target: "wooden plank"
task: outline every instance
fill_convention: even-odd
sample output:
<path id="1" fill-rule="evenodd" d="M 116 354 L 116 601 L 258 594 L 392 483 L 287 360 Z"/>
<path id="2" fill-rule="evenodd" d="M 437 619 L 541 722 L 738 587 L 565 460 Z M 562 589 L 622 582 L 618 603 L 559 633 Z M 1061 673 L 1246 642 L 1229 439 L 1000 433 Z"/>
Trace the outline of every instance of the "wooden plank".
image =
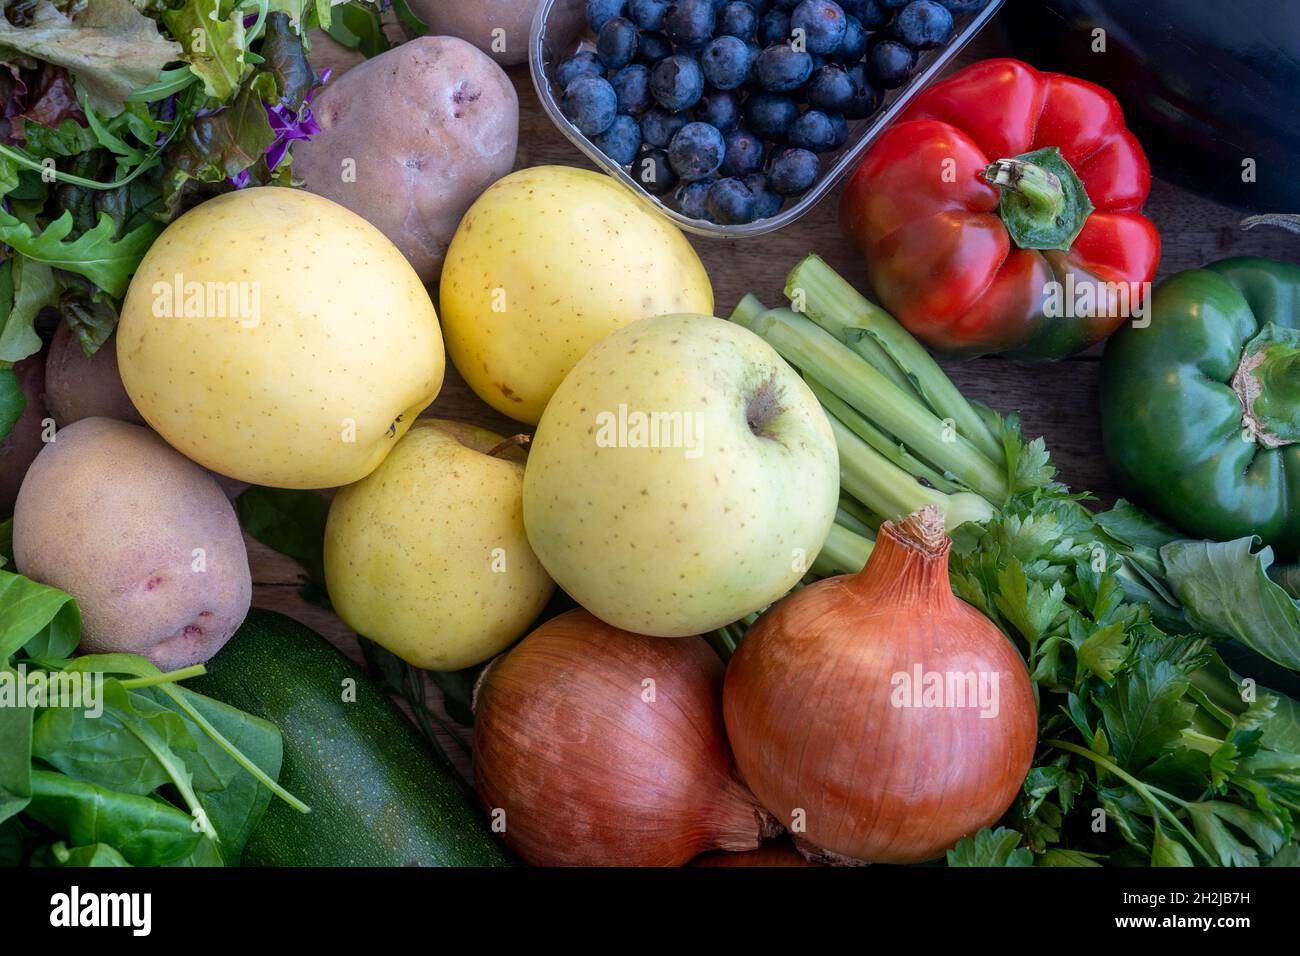
<path id="1" fill-rule="evenodd" d="M 944 366 L 963 392 L 1001 411 L 1019 410 L 1027 436 L 1044 435 L 1058 469 L 1058 477 L 1076 489 L 1093 491 L 1104 506 L 1112 502 L 1117 491 L 1105 465 L 1097 416 L 1100 347 L 1058 363 L 1021 362 L 992 357 Z M 690 237 L 713 281 L 717 314 L 725 316 L 744 293 L 752 291 L 771 304 L 779 303 L 785 274 L 802 256 L 814 251 L 861 288 L 866 288 L 865 265 L 839 233 L 836 217 L 838 191 L 789 228 L 758 239 L 734 241 Z M 1292 258 L 1298 241 L 1278 231 L 1241 231 L 1236 211 L 1157 180 L 1146 210 L 1161 232 L 1163 247 L 1160 277 L 1231 255 L 1259 255 Z M 249 549 L 254 578 L 254 604 L 284 612 L 318 630 L 357 661 L 361 658 L 352 632 L 335 616 L 297 598 L 298 565 L 250 540 Z M 586 158 L 555 128 L 539 105 L 526 65 L 509 69 L 520 102 L 520 146 L 515 168 L 554 164 L 592 168 Z M 449 364 L 446 384 L 428 414 L 472 422 L 508 434 L 527 429 L 504 418 L 478 399 Z M 318 68 L 347 66 L 357 58 L 323 38 L 316 41 L 311 59 Z M 958 60 L 959 65 L 1002 52 L 995 36 L 977 41 Z M 466 773 L 469 765 L 449 746 L 448 751 Z M 435 691 L 430 702 L 440 707 Z"/>

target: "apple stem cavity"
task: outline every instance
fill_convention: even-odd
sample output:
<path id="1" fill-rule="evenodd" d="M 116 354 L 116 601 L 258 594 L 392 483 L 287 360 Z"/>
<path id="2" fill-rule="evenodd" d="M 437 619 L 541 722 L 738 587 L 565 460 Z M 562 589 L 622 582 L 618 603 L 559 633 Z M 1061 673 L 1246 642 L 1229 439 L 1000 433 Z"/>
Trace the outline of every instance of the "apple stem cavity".
<path id="1" fill-rule="evenodd" d="M 748 398 L 745 409 L 747 424 L 753 434 L 758 437 L 769 438 L 773 437 L 767 430 L 767 426 L 777 418 L 783 410 L 774 377 L 770 375 Z"/>
<path id="2" fill-rule="evenodd" d="M 531 442 L 531 435 L 520 433 L 507 438 L 495 446 L 487 453 L 489 457 L 500 457 L 513 448 L 523 448 Z"/>

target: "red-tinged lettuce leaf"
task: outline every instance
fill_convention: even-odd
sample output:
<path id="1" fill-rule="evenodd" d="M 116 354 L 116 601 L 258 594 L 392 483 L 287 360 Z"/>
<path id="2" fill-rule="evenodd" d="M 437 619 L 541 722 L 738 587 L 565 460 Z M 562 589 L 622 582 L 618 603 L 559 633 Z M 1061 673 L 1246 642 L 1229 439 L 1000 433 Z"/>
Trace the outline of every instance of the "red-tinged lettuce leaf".
<path id="1" fill-rule="evenodd" d="M 167 153 L 169 162 L 187 176 L 205 182 L 213 183 L 237 176 L 260 161 L 275 139 L 262 101 L 274 102 L 277 96 L 275 79 L 269 73 L 261 73 L 242 89 L 231 104 L 218 112 L 195 118 L 185 136 Z"/>
<path id="2" fill-rule="evenodd" d="M 129 93 L 157 81 L 163 66 L 181 57 L 181 45 L 163 38 L 156 23 L 139 12 L 130 0 L 86 0 L 83 8 L 70 19 L 47 0 L 39 0 L 32 9 L 32 21 L 27 27 L 16 27 L 0 16 L 0 50 L 23 54 L 68 69 L 87 96 L 89 104 L 101 114 L 111 116 L 120 112 Z"/>

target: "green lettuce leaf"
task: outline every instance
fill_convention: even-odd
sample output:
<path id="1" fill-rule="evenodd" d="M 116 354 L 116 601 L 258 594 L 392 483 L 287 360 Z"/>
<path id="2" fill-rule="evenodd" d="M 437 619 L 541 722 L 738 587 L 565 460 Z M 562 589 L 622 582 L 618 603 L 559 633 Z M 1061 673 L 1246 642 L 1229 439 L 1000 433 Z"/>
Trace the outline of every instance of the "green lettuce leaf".
<path id="1" fill-rule="evenodd" d="M 1183 605 L 1187 618 L 1194 627 L 1214 634 L 1232 637 L 1268 659 L 1291 669 L 1300 669 L 1300 605 L 1280 586 L 1269 577 L 1268 570 L 1273 561 L 1272 548 L 1253 549 L 1259 542 L 1256 537 L 1244 537 L 1229 542 L 1177 541 L 1163 546 L 1160 551 L 1170 586 Z"/>
<path id="2" fill-rule="evenodd" d="M 94 108 L 102 114 L 111 116 L 121 112 L 128 94 L 157 81 L 164 65 L 181 57 L 181 46 L 163 37 L 154 21 L 139 12 L 130 0 L 86 0 L 84 7 L 70 19 L 48 0 L 38 0 L 31 9 L 32 21 L 27 27 L 17 27 L 0 17 L 0 52 L 11 51 L 64 67 L 72 74 Z"/>

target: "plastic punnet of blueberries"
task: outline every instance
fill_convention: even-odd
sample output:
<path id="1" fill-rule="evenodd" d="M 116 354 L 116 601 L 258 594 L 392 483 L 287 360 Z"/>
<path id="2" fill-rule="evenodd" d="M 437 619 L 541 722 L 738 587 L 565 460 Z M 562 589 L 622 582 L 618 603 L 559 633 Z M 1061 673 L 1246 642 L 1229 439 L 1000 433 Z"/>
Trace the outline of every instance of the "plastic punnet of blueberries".
<path id="1" fill-rule="evenodd" d="M 562 60 L 554 74 L 564 117 L 612 161 L 627 169 L 638 183 L 685 216 L 728 226 L 770 218 L 814 185 L 821 171 L 821 156 L 846 144 L 851 121 L 867 119 L 880 108 L 885 92 L 903 85 L 917 68 L 919 51 L 945 46 L 954 34 L 954 18 L 983 8 L 985 0 L 588 0 L 585 13 L 596 46 Z"/>

